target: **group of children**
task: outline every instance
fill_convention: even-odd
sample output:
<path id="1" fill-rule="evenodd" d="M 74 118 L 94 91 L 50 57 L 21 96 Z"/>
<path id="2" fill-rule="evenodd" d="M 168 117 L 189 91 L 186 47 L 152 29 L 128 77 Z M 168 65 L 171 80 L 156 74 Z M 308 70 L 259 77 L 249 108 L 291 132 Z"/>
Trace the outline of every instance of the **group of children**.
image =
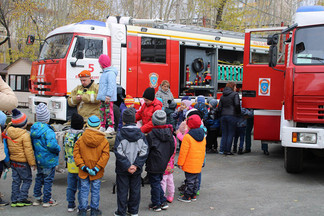
<path id="1" fill-rule="evenodd" d="M 183 190 L 178 200 L 184 202 L 196 201 L 199 192 L 201 177 L 201 171 L 204 164 L 206 152 L 217 152 L 217 136 L 220 126 L 219 118 L 217 112 L 217 99 L 209 99 L 207 107 L 204 96 L 198 96 L 194 108 L 190 97 L 183 97 L 179 108 L 173 112 L 172 100 L 165 94 L 163 100 L 163 109 L 152 111 L 151 120 L 153 126 L 145 135 L 143 130 L 136 126 L 136 111 L 134 107 L 134 98 L 127 95 L 121 106 L 121 119 L 115 141 L 114 151 L 116 158 L 117 209 L 114 215 L 138 215 L 140 200 L 141 174 L 145 163 L 151 188 L 151 203 L 148 207 L 154 211 L 166 210 L 173 201 L 175 190 L 173 179 L 174 164 L 178 138 L 180 144 L 179 149 L 178 167 L 185 172 L 185 178 Z M 48 124 L 50 115 L 46 105 L 42 103 L 36 107 L 36 121 L 31 128 L 30 134 L 26 131 L 27 117 L 17 109 L 13 110 L 12 124 L 6 131 L 6 137 L 12 171 L 12 189 L 11 206 L 43 205 L 43 207 L 55 206 L 57 202 L 52 198 L 51 191 L 60 150 L 53 128 Z M 64 141 L 64 148 L 68 171 L 66 196 L 68 203 L 68 212 L 78 211 L 78 215 L 85 216 L 88 210 L 91 210 L 91 215 L 102 215 L 99 207 L 101 179 L 104 174 L 104 169 L 109 159 L 109 144 L 102 129 L 102 120 L 95 116 L 89 117 L 84 130 L 84 119 L 79 114 L 73 114 L 71 118 L 71 128 L 65 132 Z M 32 180 L 31 168 L 37 169 L 34 191 L 35 202 L 28 201 L 28 193 Z M 154 93 L 147 91 L 142 97 L 154 99 Z M 175 124 L 168 124 L 168 116 L 175 120 Z M 78 190 L 78 208 L 76 207 L 75 196 Z M 88 197 L 91 189 L 91 201 L 88 207 Z M 242 148 L 240 143 L 239 153 Z M 167 81 L 164 85 L 169 85 Z"/>
<path id="2" fill-rule="evenodd" d="M 27 115 L 14 108 L 12 112 L 12 118 L 11 122 L 3 133 L 5 147 L 12 171 L 12 182 L 11 207 L 22 207 L 30 205 L 48 207 L 57 205 L 57 201 L 53 199 L 51 192 L 55 174 L 55 168 L 59 163 L 59 153 L 62 149 L 58 144 L 54 130 L 48 123 L 50 119 L 50 114 L 46 104 L 40 103 L 36 108 L 36 122 L 31 126 L 30 133 L 26 130 L 27 124 Z M 79 191 L 78 196 L 79 205 L 78 210 L 78 215 L 86 215 L 87 210 L 91 210 L 91 216 L 100 215 L 102 214 L 99 208 L 100 191 L 101 179 L 104 174 L 104 170 L 109 158 L 109 144 L 104 133 L 99 131 L 100 125 L 100 119 L 96 116 L 92 116 L 87 120 L 86 129 L 83 131 L 84 122 L 83 118 L 78 114 L 73 114 L 71 121 L 71 129 L 67 130 L 64 137 L 64 148 L 68 171 L 68 176 L 67 180 L 68 184 L 66 195 L 68 203 L 68 212 L 76 210 L 75 197 L 76 192 Z M 37 170 L 33 194 L 34 198 L 33 202 L 28 199 L 28 195 L 32 180 L 32 173 L 31 169 Z M 91 202 L 88 208 L 88 196 L 91 187 Z M 3 127 L 6 120 L 1 119 Z M 0 115 L 0 118 L 6 118 L 6 115 Z"/>
<path id="3" fill-rule="evenodd" d="M 61 149 L 57 142 L 55 133 L 52 127 L 47 124 L 50 119 L 50 114 L 45 104 L 41 103 L 36 108 L 36 123 L 31 126 L 30 133 L 26 130 L 27 124 L 27 115 L 14 108 L 12 112 L 11 126 L 7 127 L 3 134 L 5 147 L 8 151 L 7 158 L 10 159 L 10 167 L 12 170 L 12 183 L 11 206 L 14 207 L 18 206 L 19 207 L 42 204 L 44 208 L 56 205 L 56 201 L 52 198 L 51 191 L 55 173 L 55 168 L 58 164 L 58 155 Z M 35 181 L 34 192 L 35 201 L 31 202 L 28 198 L 28 192 L 32 182 L 32 173 L 30 169 L 37 170 Z"/>
<path id="4" fill-rule="evenodd" d="M 144 163 L 150 180 L 151 188 L 151 203 L 148 207 L 155 211 L 166 210 L 174 198 L 174 190 L 173 175 L 175 159 L 176 140 L 173 133 L 172 125 L 167 124 L 167 113 L 162 110 L 155 111 L 152 116 L 153 129 L 146 135 L 136 125 L 134 104 L 132 98 L 128 97 L 125 101 L 127 106 L 122 113 L 122 125 L 116 137 L 114 151 L 116 159 L 117 209 L 114 215 L 138 215 L 140 200 L 141 178 Z M 31 206 L 29 205 L 48 207 L 57 205 L 51 194 L 55 172 L 55 168 L 58 164 L 59 154 L 61 149 L 57 142 L 54 130 L 48 123 L 50 119 L 50 115 L 46 105 L 41 102 L 36 108 L 36 122 L 31 126 L 30 133 L 26 130 L 27 124 L 27 116 L 16 109 L 12 111 L 12 123 L 5 131 L 8 150 L 12 172 L 12 187 L 11 206 L 16 207 Z M 68 171 L 66 196 L 68 204 L 68 211 L 72 212 L 77 209 L 79 215 L 86 215 L 88 210 L 91 210 L 91 215 L 103 215 L 99 208 L 101 178 L 104 174 L 104 169 L 109 159 L 109 144 L 104 132 L 100 132 L 100 119 L 96 116 L 89 117 L 84 130 L 84 121 L 81 115 L 73 114 L 71 118 L 71 128 L 64 133 L 64 148 Z M 182 197 L 177 198 L 181 201 L 195 200 L 198 187 L 197 176 L 201 171 L 204 159 L 205 141 L 204 132 L 199 129 L 202 121 L 199 115 L 193 115 L 183 121 L 187 123 L 188 134 L 184 136 L 183 144 L 180 153 L 179 165 L 185 172 L 188 186 Z M 28 201 L 28 192 L 32 182 L 32 169 L 37 171 L 34 190 L 34 202 Z M 91 201 L 88 207 L 88 201 L 89 191 L 91 191 Z M 76 206 L 75 197 L 78 190 L 77 199 L 80 206 Z M 200 158 L 195 157 L 197 151 Z"/>

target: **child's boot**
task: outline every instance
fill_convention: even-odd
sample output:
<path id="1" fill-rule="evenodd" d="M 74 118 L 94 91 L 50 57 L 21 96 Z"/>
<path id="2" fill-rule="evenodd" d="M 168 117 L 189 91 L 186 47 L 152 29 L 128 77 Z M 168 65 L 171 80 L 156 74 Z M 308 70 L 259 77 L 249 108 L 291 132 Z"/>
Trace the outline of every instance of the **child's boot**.
<path id="1" fill-rule="evenodd" d="M 238 152 L 239 155 L 243 154 L 243 149 L 240 148 Z"/>
<path id="2" fill-rule="evenodd" d="M 86 216 L 87 215 L 87 211 L 85 210 L 79 210 L 78 214 L 76 215 L 81 216 Z"/>
<path id="3" fill-rule="evenodd" d="M 172 203 L 174 198 L 173 196 L 169 196 L 165 199 L 167 199 L 167 202 Z"/>
<path id="4" fill-rule="evenodd" d="M 95 209 L 91 208 L 91 212 L 90 216 L 101 216 L 102 214 L 101 210 L 97 209 Z"/>

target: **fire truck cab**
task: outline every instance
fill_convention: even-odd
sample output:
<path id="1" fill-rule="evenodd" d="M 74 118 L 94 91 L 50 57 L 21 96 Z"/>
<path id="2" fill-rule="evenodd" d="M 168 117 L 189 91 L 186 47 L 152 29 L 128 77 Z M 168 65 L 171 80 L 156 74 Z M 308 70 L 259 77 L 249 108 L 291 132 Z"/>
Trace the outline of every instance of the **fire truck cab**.
<path id="1" fill-rule="evenodd" d="M 322 41 L 322 36 L 324 33 L 324 8 L 320 6 L 313 7 L 302 7 L 298 9 L 295 18 L 295 24 L 287 28 L 282 27 L 267 29 L 254 29 L 246 30 L 244 62 L 243 91 L 243 106 L 254 109 L 254 139 L 265 142 L 272 141 L 280 141 L 285 151 L 285 158 L 284 163 L 286 171 L 290 173 L 294 173 L 301 172 L 303 168 L 303 153 L 305 149 L 310 149 L 317 153 L 323 153 L 324 145 L 324 53 L 324 45 Z M 251 50 L 250 42 L 252 34 L 256 34 L 267 42 L 269 49 L 268 59 L 263 59 L 253 54 Z"/>

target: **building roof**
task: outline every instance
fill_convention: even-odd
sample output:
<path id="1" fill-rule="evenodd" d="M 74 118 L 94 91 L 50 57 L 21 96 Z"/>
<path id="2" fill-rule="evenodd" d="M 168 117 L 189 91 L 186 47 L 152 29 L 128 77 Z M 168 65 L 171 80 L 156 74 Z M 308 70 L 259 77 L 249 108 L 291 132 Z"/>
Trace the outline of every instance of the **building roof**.
<path id="1" fill-rule="evenodd" d="M 5 68 L 9 65 L 5 63 L 0 63 L 0 75 L 6 75 L 7 73 L 7 69 Z"/>
<path id="2" fill-rule="evenodd" d="M 31 64 L 32 64 L 32 61 L 30 59 L 26 58 L 21 58 L 17 59 L 17 60 L 6 67 L 5 66 L 4 70 L 7 70 L 18 62 L 22 60 L 27 62 Z"/>

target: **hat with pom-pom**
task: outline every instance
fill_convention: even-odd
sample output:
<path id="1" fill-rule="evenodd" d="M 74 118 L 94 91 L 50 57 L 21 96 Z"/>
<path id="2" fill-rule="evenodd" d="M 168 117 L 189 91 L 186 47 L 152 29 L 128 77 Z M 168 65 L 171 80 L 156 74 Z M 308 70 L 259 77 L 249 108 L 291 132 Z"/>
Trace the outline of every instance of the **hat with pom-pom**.
<path id="1" fill-rule="evenodd" d="M 27 118 L 26 114 L 25 114 L 21 112 L 17 109 L 13 109 L 15 110 L 12 110 L 12 126 L 17 127 L 24 127 L 27 123 Z"/>
<path id="2" fill-rule="evenodd" d="M 126 95 L 126 97 L 124 99 L 124 103 L 127 108 L 131 107 L 135 102 L 134 98 L 132 96 L 128 95 Z"/>

